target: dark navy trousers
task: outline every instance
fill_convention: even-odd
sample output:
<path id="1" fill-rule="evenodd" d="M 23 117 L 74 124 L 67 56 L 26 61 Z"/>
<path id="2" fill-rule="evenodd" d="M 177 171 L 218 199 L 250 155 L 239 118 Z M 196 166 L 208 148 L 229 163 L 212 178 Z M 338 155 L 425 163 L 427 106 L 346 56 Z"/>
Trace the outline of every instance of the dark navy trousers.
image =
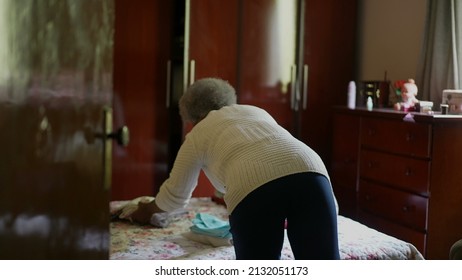
<path id="1" fill-rule="evenodd" d="M 254 190 L 240 202 L 230 215 L 230 223 L 234 246 L 237 259 L 250 260 L 259 260 L 280 259 L 283 245 L 285 224 L 287 226 L 287 233 L 295 259 L 311 259 L 320 260 L 339 259 L 337 223 L 337 216 L 335 204 L 329 180 L 322 174 L 308 172 L 286 176 L 272 181 Z"/>

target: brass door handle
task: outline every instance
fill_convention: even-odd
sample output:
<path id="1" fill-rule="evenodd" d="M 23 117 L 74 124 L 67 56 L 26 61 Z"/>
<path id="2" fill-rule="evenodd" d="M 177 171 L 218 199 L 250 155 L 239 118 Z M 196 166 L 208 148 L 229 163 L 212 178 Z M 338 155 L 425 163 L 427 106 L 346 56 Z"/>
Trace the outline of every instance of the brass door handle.
<path id="1" fill-rule="evenodd" d="M 123 126 L 116 131 L 108 134 L 107 137 L 115 140 L 120 146 L 127 147 L 130 139 L 129 130 L 127 126 Z"/>
<path id="2" fill-rule="evenodd" d="M 129 130 L 127 126 L 123 126 L 118 129 L 118 130 L 113 132 L 99 133 L 95 133 L 92 135 L 90 128 L 86 128 L 86 131 L 85 131 L 87 142 L 91 144 L 94 143 L 94 138 L 99 138 L 105 141 L 106 140 L 112 139 L 116 141 L 119 145 L 123 147 L 127 147 L 129 143 L 130 137 Z"/>

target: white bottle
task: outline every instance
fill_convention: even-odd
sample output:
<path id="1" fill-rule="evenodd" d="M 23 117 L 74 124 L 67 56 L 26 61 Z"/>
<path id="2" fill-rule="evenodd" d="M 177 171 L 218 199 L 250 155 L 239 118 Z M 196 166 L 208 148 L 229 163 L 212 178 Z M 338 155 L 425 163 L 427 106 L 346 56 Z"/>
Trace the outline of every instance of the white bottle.
<path id="1" fill-rule="evenodd" d="M 347 104 L 348 108 L 353 109 L 355 108 L 356 102 L 356 86 L 354 81 L 350 81 L 348 85 L 348 100 Z"/>
<path id="2" fill-rule="evenodd" d="M 370 111 L 373 109 L 373 103 L 372 98 L 370 95 L 367 99 L 367 110 Z"/>

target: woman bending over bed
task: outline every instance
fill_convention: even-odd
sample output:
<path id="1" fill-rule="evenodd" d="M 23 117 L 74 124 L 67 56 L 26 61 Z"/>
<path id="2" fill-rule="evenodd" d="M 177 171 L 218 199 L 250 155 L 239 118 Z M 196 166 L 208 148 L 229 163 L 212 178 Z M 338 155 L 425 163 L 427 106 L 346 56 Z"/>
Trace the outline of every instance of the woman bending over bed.
<path id="1" fill-rule="evenodd" d="M 219 192 L 223 193 L 229 215 L 233 243 L 237 259 L 280 259 L 283 244 L 285 225 L 295 259 L 339 259 L 339 253 L 337 227 L 337 206 L 326 167 L 318 154 L 305 144 L 295 138 L 283 128 L 264 110 L 253 106 L 236 104 L 236 94 L 234 89 L 228 82 L 215 78 L 206 78 L 197 81 L 189 87 L 179 102 L 181 118 L 185 122 L 192 122 L 193 128 L 186 136 L 177 156 L 169 177 L 162 185 L 154 201 L 147 203 L 140 202 L 136 211 L 131 215 L 131 219 L 142 224 L 149 223 L 151 216 L 155 213 L 175 210 L 185 206 L 189 200 L 197 183 L 201 168 Z"/>

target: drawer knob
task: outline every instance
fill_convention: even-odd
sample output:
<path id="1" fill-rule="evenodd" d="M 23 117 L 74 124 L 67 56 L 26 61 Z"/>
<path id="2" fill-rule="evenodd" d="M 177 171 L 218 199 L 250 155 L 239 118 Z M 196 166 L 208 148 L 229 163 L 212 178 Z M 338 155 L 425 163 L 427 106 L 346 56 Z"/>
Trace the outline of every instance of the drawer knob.
<path id="1" fill-rule="evenodd" d="M 367 163 L 367 167 L 370 168 L 374 168 L 376 165 L 377 164 L 372 161 L 368 161 Z"/>
<path id="2" fill-rule="evenodd" d="M 411 205 L 405 205 L 402 207 L 402 211 L 405 212 L 411 212 L 415 210 L 415 206 Z"/>
<path id="3" fill-rule="evenodd" d="M 409 168 L 406 168 L 405 175 L 408 176 L 412 175 L 413 172 L 412 172 L 411 168 L 407 167 Z"/>
<path id="4" fill-rule="evenodd" d="M 345 160 L 344 158 L 344 164 L 346 165 L 354 163 L 354 160 L 350 158 L 346 158 Z"/>
<path id="5" fill-rule="evenodd" d="M 406 141 L 410 142 L 411 141 L 414 139 L 414 135 L 411 133 L 407 133 L 406 136 Z"/>

